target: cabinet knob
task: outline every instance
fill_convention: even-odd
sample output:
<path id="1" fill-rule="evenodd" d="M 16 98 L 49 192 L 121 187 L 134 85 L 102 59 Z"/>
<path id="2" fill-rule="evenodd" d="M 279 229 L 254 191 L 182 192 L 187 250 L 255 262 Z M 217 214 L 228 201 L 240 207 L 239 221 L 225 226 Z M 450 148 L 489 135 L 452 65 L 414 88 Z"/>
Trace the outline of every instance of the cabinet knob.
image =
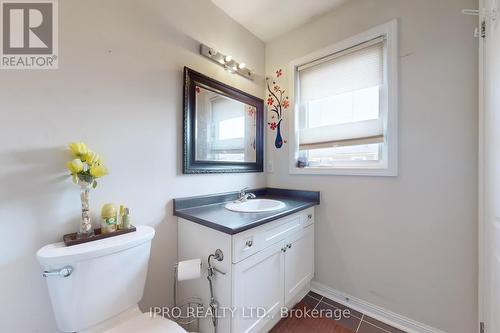
<path id="1" fill-rule="evenodd" d="M 292 246 L 292 244 L 287 244 L 287 246 L 286 247 L 290 249 Z"/>
<path id="2" fill-rule="evenodd" d="M 286 246 L 282 248 L 281 249 L 282 252 L 286 252 Z"/>
<path id="3" fill-rule="evenodd" d="M 251 240 L 247 240 L 249 241 L 246 241 L 245 245 L 248 247 L 252 247 L 253 243 L 253 241 Z"/>
<path id="4" fill-rule="evenodd" d="M 313 215 L 311 214 L 309 214 L 307 215 L 308 219 L 312 219 Z"/>

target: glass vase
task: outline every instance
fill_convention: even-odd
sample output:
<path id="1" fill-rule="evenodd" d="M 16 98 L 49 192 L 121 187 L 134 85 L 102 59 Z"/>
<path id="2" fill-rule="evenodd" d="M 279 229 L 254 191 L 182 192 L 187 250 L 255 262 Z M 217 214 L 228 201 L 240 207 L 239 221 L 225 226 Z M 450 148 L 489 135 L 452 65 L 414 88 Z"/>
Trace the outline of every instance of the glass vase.
<path id="1" fill-rule="evenodd" d="M 94 235 L 94 231 L 92 227 L 91 219 L 90 214 L 90 208 L 89 199 L 91 187 L 92 184 L 84 181 L 79 180 L 79 184 L 81 189 L 80 193 L 81 203 L 81 210 L 82 210 L 79 230 L 77 234 L 77 238 L 85 238 Z"/>

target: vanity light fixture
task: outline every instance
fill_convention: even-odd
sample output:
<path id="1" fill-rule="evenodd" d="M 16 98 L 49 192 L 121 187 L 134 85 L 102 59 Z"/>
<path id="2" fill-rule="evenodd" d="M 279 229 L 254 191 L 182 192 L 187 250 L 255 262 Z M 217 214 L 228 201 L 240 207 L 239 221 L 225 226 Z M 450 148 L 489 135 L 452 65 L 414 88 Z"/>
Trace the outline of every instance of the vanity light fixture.
<path id="1" fill-rule="evenodd" d="M 201 43 L 200 50 L 200 54 L 221 65 L 230 73 L 236 73 L 247 78 L 248 79 L 253 80 L 254 75 L 251 69 L 246 68 L 246 63 L 239 63 L 233 59 L 231 55 L 225 55 Z"/>

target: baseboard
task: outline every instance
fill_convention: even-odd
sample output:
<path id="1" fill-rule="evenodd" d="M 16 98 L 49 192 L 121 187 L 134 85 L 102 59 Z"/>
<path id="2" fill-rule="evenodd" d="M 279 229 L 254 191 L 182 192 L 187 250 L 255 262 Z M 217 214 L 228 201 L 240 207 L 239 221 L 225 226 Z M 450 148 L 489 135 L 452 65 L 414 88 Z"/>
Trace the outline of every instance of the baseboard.
<path id="1" fill-rule="evenodd" d="M 369 316 L 373 318 L 410 333 L 446 333 L 446 332 L 429 326 L 398 314 L 378 306 L 372 304 L 329 287 L 317 281 L 311 281 L 311 290 L 321 295 Z"/>

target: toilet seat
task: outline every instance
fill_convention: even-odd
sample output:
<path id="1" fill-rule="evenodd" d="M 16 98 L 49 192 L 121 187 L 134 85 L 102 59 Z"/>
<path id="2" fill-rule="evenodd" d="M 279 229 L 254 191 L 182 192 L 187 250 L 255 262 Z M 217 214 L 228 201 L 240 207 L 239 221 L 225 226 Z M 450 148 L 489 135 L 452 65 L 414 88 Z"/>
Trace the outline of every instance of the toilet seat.
<path id="1" fill-rule="evenodd" d="M 149 313 L 141 313 L 141 314 L 123 322 L 118 325 L 107 330 L 103 333 L 135 333 L 139 332 L 150 333 L 186 333 L 186 331 L 176 323 L 168 319 L 161 317 L 162 316 L 151 317 Z"/>

